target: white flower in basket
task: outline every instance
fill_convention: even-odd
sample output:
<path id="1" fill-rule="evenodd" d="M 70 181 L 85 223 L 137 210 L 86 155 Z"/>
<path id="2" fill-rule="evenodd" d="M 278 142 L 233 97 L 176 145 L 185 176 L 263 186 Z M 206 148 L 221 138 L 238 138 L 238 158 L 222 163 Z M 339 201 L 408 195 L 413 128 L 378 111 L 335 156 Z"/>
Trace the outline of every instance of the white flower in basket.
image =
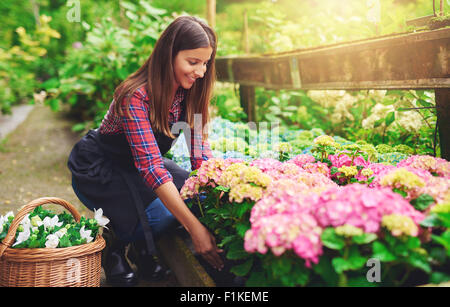
<path id="1" fill-rule="evenodd" d="M 103 212 L 102 208 L 100 208 L 97 210 L 94 209 L 94 217 L 97 222 L 99 226 L 107 228 L 105 225 L 109 223 L 111 221 L 108 218 L 103 216 Z"/>
<path id="2" fill-rule="evenodd" d="M 17 238 L 15 243 L 12 245 L 13 247 L 27 240 L 30 236 L 31 232 L 31 228 L 29 227 L 24 227 L 24 230 L 21 232 L 19 234 Z"/>
<path id="3" fill-rule="evenodd" d="M 87 243 L 89 243 L 94 239 L 91 235 L 92 231 L 90 230 L 85 230 L 85 226 L 83 226 L 80 230 L 80 235 L 82 239 L 86 239 L 87 241 Z"/>
<path id="4" fill-rule="evenodd" d="M 46 230 L 50 228 L 51 229 L 55 227 L 58 227 L 62 225 L 63 223 L 64 222 L 59 222 L 58 218 L 59 217 L 55 215 L 53 218 L 48 217 L 48 216 L 44 218 L 43 222 L 42 222 Z"/>
<path id="5" fill-rule="evenodd" d="M 32 227 L 30 217 L 29 219 L 29 214 L 27 214 L 23 219 L 20 224 L 21 225 L 23 226 L 24 230 L 30 229 Z"/>
<path id="6" fill-rule="evenodd" d="M 55 231 L 55 235 L 59 238 L 60 238 L 66 234 L 67 232 L 67 228 L 63 228 L 59 229 L 56 233 Z"/>
<path id="7" fill-rule="evenodd" d="M 1 216 L 0 214 L 0 227 L 4 227 L 3 226 L 7 221 L 8 223 L 8 220 L 10 216 L 14 217 L 14 215 L 12 211 L 9 211 L 5 216 Z M 0 232 L 2 232 L 1 230 Z"/>
<path id="8" fill-rule="evenodd" d="M 47 248 L 56 248 L 58 246 L 59 242 L 59 237 L 55 234 L 51 234 L 47 236 L 45 246 Z"/>

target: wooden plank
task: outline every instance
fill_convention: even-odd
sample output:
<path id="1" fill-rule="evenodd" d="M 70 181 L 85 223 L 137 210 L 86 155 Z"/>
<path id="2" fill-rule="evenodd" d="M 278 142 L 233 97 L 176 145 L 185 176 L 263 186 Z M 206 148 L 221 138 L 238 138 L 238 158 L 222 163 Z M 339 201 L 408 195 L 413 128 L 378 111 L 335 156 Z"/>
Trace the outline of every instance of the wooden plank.
<path id="1" fill-rule="evenodd" d="M 216 64 L 219 81 L 234 82 L 250 86 L 260 86 L 272 89 L 384 89 L 415 89 L 450 88 L 450 65 L 449 61 L 450 47 L 450 29 L 446 28 L 427 32 L 405 34 L 382 38 L 345 43 L 296 51 L 287 53 L 246 57 L 220 57 L 216 59 Z M 296 62 L 297 66 L 291 65 Z"/>
<path id="2" fill-rule="evenodd" d="M 156 242 L 158 250 L 159 250 L 163 261 L 167 264 L 175 275 L 179 283 L 183 287 L 214 287 L 215 284 L 211 277 L 207 274 L 205 270 L 200 264 L 184 241 L 180 236 L 171 234 L 173 235 L 167 235 Z"/>
<path id="3" fill-rule="evenodd" d="M 314 83 L 308 84 L 302 84 L 301 89 L 306 90 L 365 90 L 376 89 L 397 90 L 420 89 L 450 88 L 450 79 L 443 80 L 439 78 L 435 79 L 409 80 L 404 80 L 400 81 L 396 80 L 378 81 L 345 82 Z M 275 85 L 268 87 L 260 83 L 245 83 L 255 86 L 265 87 L 269 89 L 299 89 L 298 87 L 290 86 L 290 87 L 282 85 L 279 86 Z"/>
<path id="4" fill-rule="evenodd" d="M 406 21 L 406 25 L 409 26 L 414 26 L 419 27 L 428 25 L 428 24 L 431 20 L 431 19 L 435 17 L 434 15 L 430 15 L 428 16 L 420 17 L 415 19 L 409 20 Z"/>

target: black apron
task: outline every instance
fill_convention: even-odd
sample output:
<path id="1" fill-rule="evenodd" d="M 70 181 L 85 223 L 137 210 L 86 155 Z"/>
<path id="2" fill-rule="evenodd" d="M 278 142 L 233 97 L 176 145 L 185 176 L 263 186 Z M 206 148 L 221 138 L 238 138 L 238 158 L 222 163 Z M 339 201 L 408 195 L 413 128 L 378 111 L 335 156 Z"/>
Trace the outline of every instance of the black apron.
<path id="1" fill-rule="evenodd" d="M 156 193 L 146 185 L 143 178 L 135 166 L 131 150 L 127 139 L 124 133 L 109 135 L 99 133 L 98 130 L 91 130 L 75 145 L 70 154 L 68 162 L 68 167 L 72 173 L 72 177 L 81 193 L 97 208 L 102 208 L 105 216 L 109 218 L 111 226 L 115 232 L 131 237 L 139 223 L 142 225 L 149 253 L 154 255 L 156 251 L 151 230 L 145 211 L 146 207 L 157 198 Z M 175 185 L 179 192 L 190 173 L 178 166 L 175 162 L 163 157 L 164 166 L 172 176 Z M 174 139 L 155 131 L 154 135 L 162 156 L 166 154 L 174 143 Z M 184 119 L 184 109 L 180 118 Z"/>

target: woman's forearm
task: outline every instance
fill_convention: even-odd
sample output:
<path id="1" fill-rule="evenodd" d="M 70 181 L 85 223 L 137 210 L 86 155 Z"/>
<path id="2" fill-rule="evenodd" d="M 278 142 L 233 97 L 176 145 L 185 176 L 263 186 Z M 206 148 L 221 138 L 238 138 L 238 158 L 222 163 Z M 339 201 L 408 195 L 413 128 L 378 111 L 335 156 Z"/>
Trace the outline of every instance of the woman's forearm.
<path id="1" fill-rule="evenodd" d="M 165 183 L 158 187 L 155 191 L 157 195 L 166 207 L 183 226 L 191 235 L 193 231 L 197 227 L 202 225 L 189 209 L 184 202 L 181 197 L 176 187 L 171 180 Z"/>
<path id="2" fill-rule="evenodd" d="M 218 253 L 224 252 L 216 246 L 215 238 L 210 233 L 192 213 L 181 198 L 179 192 L 171 180 L 158 187 L 155 191 L 160 199 L 167 208 L 191 235 L 192 241 L 196 251 L 201 255 L 215 268 L 221 270 L 223 267 L 223 262 Z"/>

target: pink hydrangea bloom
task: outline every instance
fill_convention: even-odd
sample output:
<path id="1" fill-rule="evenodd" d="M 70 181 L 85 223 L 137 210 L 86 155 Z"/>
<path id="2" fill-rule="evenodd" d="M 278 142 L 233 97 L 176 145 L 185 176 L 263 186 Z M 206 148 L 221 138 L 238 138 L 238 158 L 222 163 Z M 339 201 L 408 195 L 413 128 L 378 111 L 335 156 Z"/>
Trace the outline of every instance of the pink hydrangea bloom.
<path id="1" fill-rule="evenodd" d="M 213 187 L 217 186 L 220 178 L 225 170 L 231 165 L 236 163 L 243 162 L 243 160 L 230 158 L 226 159 L 212 158 L 206 161 L 203 161 L 201 167 L 197 170 L 197 174 L 188 178 L 184 184 L 180 192 L 182 199 L 186 199 L 191 198 L 195 196 L 199 193 L 199 188 L 209 186 Z"/>
<path id="2" fill-rule="evenodd" d="M 310 267 L 311 263 L 318 263 L 319 257 L 322 253 L 322 244 L 320 238 L 322 231 L 314 216 L 313 200 L 324 190 L 331 187 L 337 187 L 337 185 L 324 175 L 318 174 L 314 175 L 306 172 L 299 172 L 300 176 L 294 177 L 285 177 L 272 182 L 265 195 L 253 206 L 250 218 L 251 228 L 245 235 L 245 249 L 249 252 L 255 252 L 266 253 L 269 248 L 274 255 L 279 256 L 287 250 L 293 250 L 297 255 L 305 260 L 305 266 Z M 316 183 L 315 178 L 322 178 Z"/>
<path id="3" fill-rule="evenodd" d="M 194 176 L 190 176 L 185 182 L 183 186 L 180 191 L 180 195 L 182 199 L 187 199 L 192 198 L 198 194 L 201 184 L 199 181 L 198 177 Z"/>
<path id="4" fill-rule="evenodd" d="M 327 190 L 318 197 L 312 198 L 315 216 L 322 227 L 335 227 L 349 224 L 362 229 L 368 233 L 374 233 L 379 231 L 383 215 L 396 214 L 408 216 L 417 224 L 424 219 L 424 215 L 420 212 L 414 209 L 410 203 L 400 195 L 387 188 L 370 188 L 364 185 L 358 184 L 351 184 L 344 187 L 333 188 Z"/>
<path id="5" fill-rule="evenodd" d="M 269 158 L 265 158 L 263 159 L 256 159 L 250 162 L 249 165 L 258 167 L 259 169 L 265 173 L 274 170 L 272 169 L 276 169 L 283 163 L 275 159 Z"/>
<path id="6" fill-rule="evenodd" d="M 353 161 L 353 165 L 357 166 L 361 166 L 368 167 L 370 164 L 370 162 L 365 160 L 364 157 L 360 156 L 356 156 L 358 157 L 355 157 Z"/>
<path id="7" fill-rule="evenodd" d="M 358 156 L 353 158 L 353 160 L 348 154 L 350 153 L 347 151 L 343 151 L 334 155 L 328 155 L 328 159 L 332 162 L 332 166 L 335 167 L 339 168 L 343 166 L 361 166 L 368 167 L 370 164 L 370 162 L 365 160 L 362 156 Z"/>
<path id="8" fill-rule="evenodd" d="M 340 154 L 336 154 L 334 155 L 328 155 L 328 159 L 332 162 L 332 166 L 335 167 L 339 168 L 343 166 L 351 166 L 352 164 L 351 158 L 347 155 L 346 154 L 338 155 Z"/>
<path id="9" fill-rule="evenodd" d="M 337 187 L 337 184 L 328 177 L 320 173 L 311 173 L 304 171 L 295 176 L 295 180 L 298 182 L 306 184 L 309 188 L 327 187 Z"/>
<path id="10" fill-rule="evenodd" d="M 280 256 L 287 250 L 293 250 L 297 255 L 305 260 L 307 268 L 311 266 L 311 262 L 318 263 L 320 255 L 322 254 L 322 244 L 320 238 L 322 230 L 318 225 L 316 219 L 310 214 L 304 212 L 301 214 L 275 214 L 263 217 L 252 223 L 252 227 L 246 232 L 244 240 L 244 247 L 247 252 L 257 252 L 265 254 L 269 248 L 275 256 Z"/>
<path id="11" fill-rule="evenodd" d="M 375 177 L 375 179 L 379 177 L 381 173 L 382 174 L 385 173 L 389 170 L 395 169 L 396 167 L 392 165 L 388 165 L 381 163 L 371 163 L 367 168 L 371 169 L 373 171 L 373 175 L 371 175 Z M 373 182 L 368 186 L 372 188 L 375 187 L 375 183 Z"/>
<path id="12" fill-rule="evenodd" d="M 274 180 L 267 190 L 263 198 L 260 199 L 253 207 L 251 212 L 250 221 L 251 223 L 255 222 L 261 218 L 275 214 L 285 213 L 286 214 L 290 214 L 302 211 L 308 211 L 311 209 L 305 199 L 311 190 L 306 183 L 300 183 L 293 179 L 286 179 Z"/>
<path id="13" fill-rule="evenodd" d="M 422 194 L 423 194 L 422 190 L 434 177 L 427 171 L 422 169 L 418 169 L 407 166 L 403 167 L 398 167 L 388 168 L 384 170 L 379 172 L 372 183 L 371 187 L 389 187 L 392 189 L 396 188 L 402 190 L 407 193 L 407 200 L 409 201 L 416 198 Z M 391 182 L 390 180 L 385 180 L 389 177 L 395 178 L 394 174 L 402 172 L 403 176 L 397 178 Z"/>
<path id="14" fill-rule="evenodd" d="M 270 176 L 275 180 L 291 176 L 295 176 L 299 173 L 303 171 L 303 169 L 293 163 L 289 162 L 281 162 L 274 159 L 268 158 L 266 159 L 258 159 L 253 161 L 248 165 L 258 167 L 262 172 Z"/>
<path id="15" fill-rule="evenodd" d="M 309 234 L 308 236 L 304 235 L 300 235 L 294 240 L 293 244 L 293 248 L 295 252 L 298 256 L 302 258 L 306 261 L 305 266 L 307 267 L 311 267 L 310 261 L 316 264 L 319 262 L 319 256 L 323 253 L 322 248 L 322 244 L 320 240 L 320 235 L 318 232 L 319 228 L 315 228 L 318 230 Z"/>
<path id="16" fill-rule="evenodd" d="M 303 165 L 303 169 L 308 172 L 314 174 L 318 174 L 316 173 L 322 174 L 328 177 L 329 178 L 331 177 L 330 170 L 327 164 L 322 162 L 317 162 L 315 163 L 306 163 Z"/>
<path id="17" fill-rule="evenodd" d="M 308 163 L 313 163 L 315 162 L 315 158 L 311 155 L 307 154 L 302 154 L 298 155 L 287 161 L 295 164 L 298 166 L 303 168 L 304 165 Z"/>
<path id="18" fill-rule="evenodd" d="M 212 186 L 216 186 L 223 172 L 231 165 L 235 163 L 243 162 L 243 160 L 230 158 L 226 159 L 212 158 L 203 162 L 201 166 L 197 172 L 197 176 L 199 181 L 203 186 L 210 182 L 212 183 Z"/>
<path id="19" fill-rule="evenodd" d="M 421 189 L 420 190 L 420 194 L 427 194 L 433 197 L 435 201 L 435 205 L 437 203 L 443 202 L 448 191 L 450 191 L 450 178 L 442 177 L 433 177 L 428 180 L 426 186 Z"/>
<path id="20" fill-rule="evenodd" d="M 404 160 L 400 161 L 397 166 L 400 167 L 405 167 L 407 166 L 412 168 L 425 170 L 431 173 L 435 173 L 442 177 L 450 178 L 450 162 L 444 159 L 430 156 L 428 155 L 413 155 Z"/>
<path id="21" fill-rule="evenodd" d="M 387 171 L 388 170 L 395 169 L 396 167 L 392 165 L 388 165 L 381 163 L 372 163 L 367 167 L 370 168 L 374 173 L 373 175 L 377 177 L 381 173 L 383 173 Z"/>

